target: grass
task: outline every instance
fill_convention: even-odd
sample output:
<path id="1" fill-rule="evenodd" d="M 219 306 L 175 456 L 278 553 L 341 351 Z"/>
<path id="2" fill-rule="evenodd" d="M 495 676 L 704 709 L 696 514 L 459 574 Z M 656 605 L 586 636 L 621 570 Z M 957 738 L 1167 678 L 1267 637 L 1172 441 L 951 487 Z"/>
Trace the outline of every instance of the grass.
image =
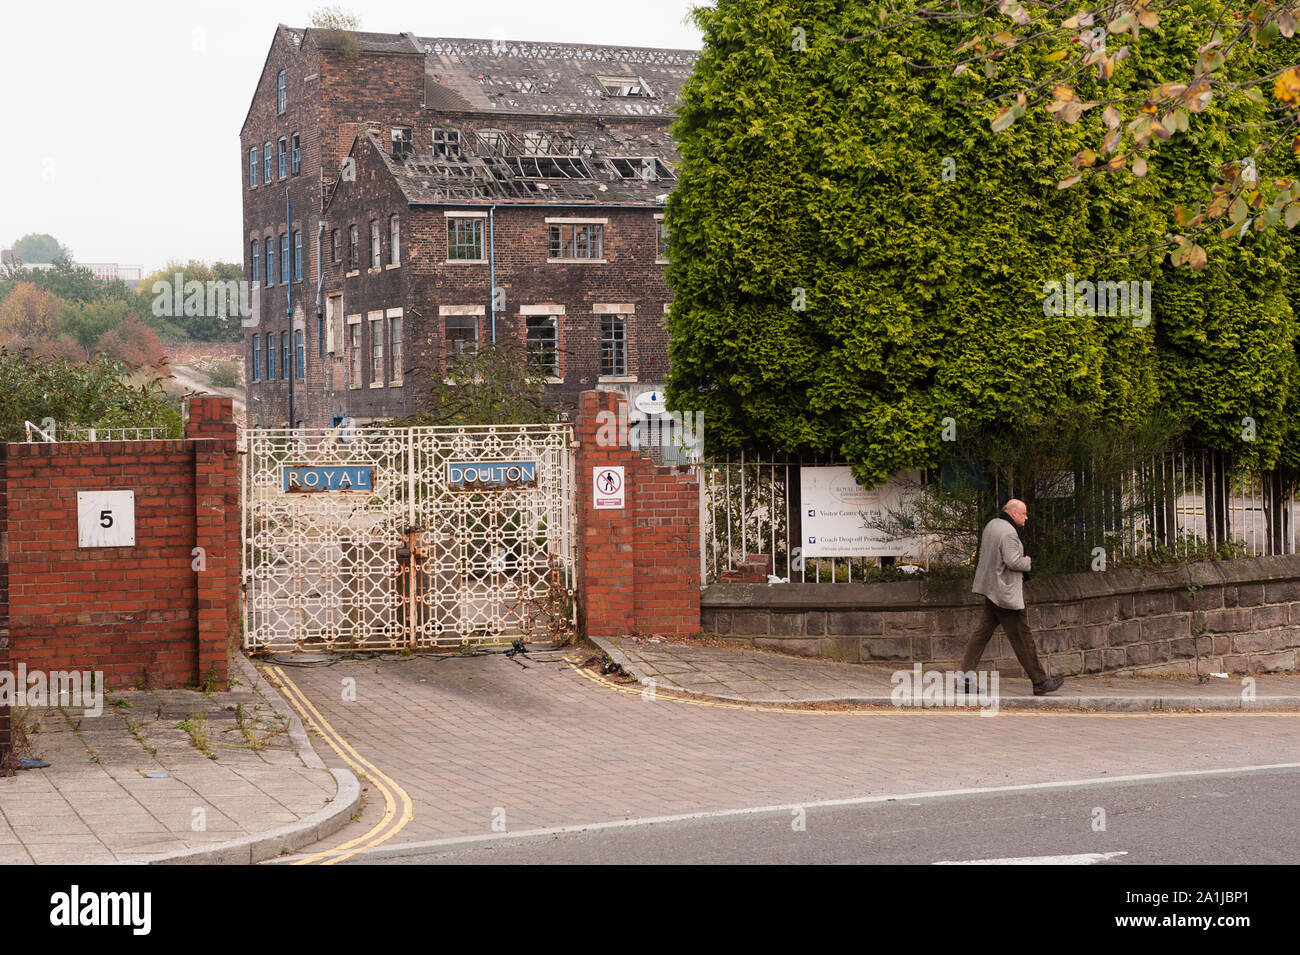
<path id="1" fill-rule="evenodd" d="M 205 711 L 194 711 L 176 726 L 187 733 L 196 749 L 203 753 L 210 759 L 216 760 L 217 756 L 212 750 L 207 728 Z"/>

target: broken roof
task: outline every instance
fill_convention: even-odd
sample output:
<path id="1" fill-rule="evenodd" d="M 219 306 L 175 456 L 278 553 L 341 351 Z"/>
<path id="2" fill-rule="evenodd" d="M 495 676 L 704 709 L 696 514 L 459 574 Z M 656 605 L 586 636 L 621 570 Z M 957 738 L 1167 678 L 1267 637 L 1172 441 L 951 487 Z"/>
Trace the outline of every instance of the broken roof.
<path id="1" fill-rule="evenodd" d="M 671 116 L 681 87 L 692 70 L 699 52 L 688 50 L 453 38 L 416 38 L 426 52 L 426 105 L 432 108 L 512 113 Z"/>
<path id="2" fill-rule="evenodd" d="M 468 133 L 443 154 L 419 153 L 396 159 L 372 129 L 364 137 L 379 154 L 410 204 L 464 203 L 469 204 L 512 203 L 662 206 L 674 183 L 677 155 L 667 134 L 637 134 L 607 130 L 587 136 L 547 133 L 542 140 L 525 141 L 503 132 Z"/>

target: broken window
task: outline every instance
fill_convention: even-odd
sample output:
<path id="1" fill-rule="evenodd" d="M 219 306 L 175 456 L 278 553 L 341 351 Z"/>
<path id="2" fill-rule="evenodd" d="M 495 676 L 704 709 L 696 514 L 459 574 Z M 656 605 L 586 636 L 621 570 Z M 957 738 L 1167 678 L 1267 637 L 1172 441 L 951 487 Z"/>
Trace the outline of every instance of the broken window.
<path id="1" fill-rule="evenodd" d="M 616 157 L 605 160 L 614 174 L 623 179 L 640 179 L 644 181 L 671 180 L 675 179 L 675 175 L 664 162 L 656 157 Z"/>
<path id="2" fill-rule="evenodd" d="M 370 263 L 370 268 L 377 270 L 381 267 L 381 243 L 380 228 L 378 220 L 371 220 L 370 224 L 371 238 Z"/>
<path id="3" fill-rule="evenodd" d="M 484 219 L 480 217 L 473 218 L 448 218 L 448 260 L 484 260 Z"/>
<path id="4" fill-rule="evenodd" d="M 453 127 L 442 127 L 433 129 L 432 136 L 433 155 L 451 159 L 459 159 L 461 155 L 460 144 L 460 131 Z"/>
<path id="5" fill-rule="evenodd" d="M 556 224 L 550 226 L 550 259 L 603 259 L 603 224 Z"/>
<path id="6" fill-rule="evenodd" d="M 668 244 L 669 238 L 668 229 L 664 218 L 661 214 L 657 219 L 656 250 L 656 257 L 657 261 L 668 262 Z"/>
<path id="7" fill-rule="evenodd" d="M 613 75 L 597 75 L 596 79 L 606 96 L 631 97 L 654 97 L 653 93 L 643 79 L 637 76 Z"/>
<path id="8" fill-rule="evenodd" d="M 524 133 L 523 141 L 525 155 L 546 155 L 552 153 L 555 135 L 549 131 L 539 130 L 532 130 Z"/>
<path id="9" fill-rule="evenodd" d="M 399 384 L 403 381 L 402 312 L 399 308 L 388 312 L 391 371 L 390 372 L 390 383 Z"/>
<path id="10" fill-rule="evenodd" d="M 395 265 L 399 265 L 400 245 L 400 231 L 399 216 L 394 213 L 390 218 L 390 264 Z"/>
<path id="11" fill-rule="evenodd" d="M 483 129 L 476 132 L 479 147 L 483 154 L 490 155 L 499 155 L 503 154 L 506 138 L 502 130 L 494 129 Z"/>
<path id="12" fill-rule="evenodd" d="M 291 137 L 291 170 L 294 175 L 300 174 L 301 162 L 300 133 L 294 133 Z"/>
<path id="13" fill-rule="evenodd" d="M 627 354 L 626 317 L 621 314 L 607 314 L 602 316 L 601 363 L 601 376 L 627 376 Z"/>
<path id="14" fill-rule="evenodd" d="M 332 241 L 332 263 L 339 264 L 342 260 L 342 250 L 341 239 L 339 230 L 335 229 L 332 232 L 331 243 Z"/>
<path id="15" fill-rule="evenodd" d="M 371 354 L 371 370 L 370 378 L 371 384 L 382 383 L 384 379 L 383 366 L 383 321 L 382 316 L 370 319 Z"/>
<path id="16" fill-rule="evenodd" d="M 349 271 L 357 271 L 359 268 L 359 240 L 358 227 L 352 224 L 349 229 Z"/>
<path id="17" fill-rule="evenodd" d="M 413 129 L 408 127 L 391 128 L 392 154 L 394 159 L 402 160 L 413 153 Z"/>
<path id="18" fill-rule="evenodd" d="M 287 175 L 287 156 L 286 141 L 283 137 L 277 140 L 277 157 L 278 179 L 284 179 Z"/>
<path id="19" fill-rule="evenodd" d="M 557 338 L 557 317 L 552 314 L 547 315 L 530 315 L 526 317 L 527 325 L 526 342 L 529 359 L 535 369 L 550 377 L 559 377 Z"/>
<path id="20" fill-rule="evenodd" d="M 447 315 L 445 319 L 445 337 L 447 354 L 478 351 L 478 317 L 471 315 Z"/>

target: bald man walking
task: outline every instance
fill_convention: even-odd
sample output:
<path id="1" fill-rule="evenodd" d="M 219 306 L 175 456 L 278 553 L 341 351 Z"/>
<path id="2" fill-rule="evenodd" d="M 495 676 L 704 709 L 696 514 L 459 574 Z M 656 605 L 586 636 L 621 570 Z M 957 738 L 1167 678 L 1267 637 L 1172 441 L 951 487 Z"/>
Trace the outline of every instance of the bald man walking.
<path id="1" fill-rule="evenodd" d="M 1021 665 L 1032 682 L 1034 695 L 1044 695 L 1060 688 L 1064 682 L 1063 677 L 1049 679 L 1039 660 L 1032 634 L 1027 622 L 1022 586 L 1024 573 L 1031 571 L 1031 559 L 1025 555 L 1019 532 L 1027 520 L 1027 508 L 1023 501 L 1011 498 L 997 516 L 983 530 L 978 564 L 972 591 L 985 597 L 982 617 L 967 646 L 961 665 L 962 672 L 969 673 L 975 670 L 996 627 L 1002 626 Z"/>

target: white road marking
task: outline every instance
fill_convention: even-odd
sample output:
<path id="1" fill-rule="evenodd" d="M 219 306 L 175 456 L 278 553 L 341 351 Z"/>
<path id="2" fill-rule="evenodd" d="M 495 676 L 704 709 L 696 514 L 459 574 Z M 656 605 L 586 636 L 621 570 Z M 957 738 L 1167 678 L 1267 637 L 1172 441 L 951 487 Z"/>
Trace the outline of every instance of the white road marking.
<path id="1" fill-rule="evenodd" d="M 1283 763 L 1212 769 L 1097 777 L 1075 780 L 936 791 L 896 795 L 867 796 L 776 805 L 637 818 L 505 832 L 453 837 L 378 847 L 363 854 L 379 856 L 406 855 L 455 846 L 543 836 L 551 836 L 681 822 L 782 813 L 788 814 L 795 809 L 830 808 L 972 795 L 1037 791 L 1138 782 L 1287 770 L 1300 770 L 1300 763 Z M 293 857 L 286 857 L 277 861 L 291 861 Z"/>
<path id="2" fill-rule="evenodd" d="M 940 861 L 932 864 L 937 865 L 1094 865 L 1116 857 L 1126 855 L 1124 851 L 1104 853 L 1090 853 L 1071 855 L 1016 857 L 957 861 Z"/>

